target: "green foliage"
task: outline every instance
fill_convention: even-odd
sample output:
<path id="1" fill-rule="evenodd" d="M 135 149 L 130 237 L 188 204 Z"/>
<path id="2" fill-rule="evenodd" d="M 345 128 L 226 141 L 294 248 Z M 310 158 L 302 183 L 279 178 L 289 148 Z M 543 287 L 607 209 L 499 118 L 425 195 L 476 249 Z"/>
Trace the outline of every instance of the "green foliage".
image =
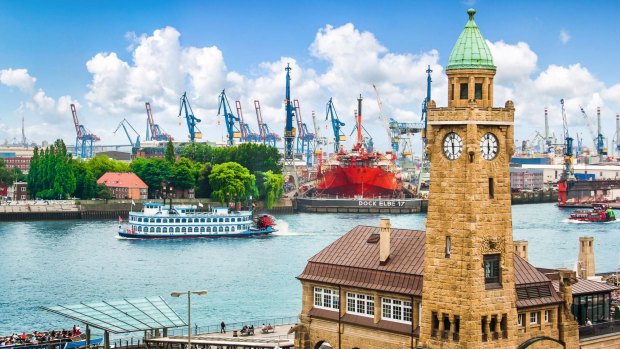
<path id="1" fill-rule="evenodd" d="M 255 176 L 251 174 L 248 169 L 235 162 L 226 162 L 226 163 L 214 165 L 212 169 L 211 173 L 208 177 L 212 190 L 211 197 L 216 200 L 222 203 L 229 203 L 233 200 L 245 200 L 251 195 L 256 195 L 257 191 L 255 183 Z"/>
<path id="2" fill-rule="evenodd" d="M 161 184 L 165 181 L 170 181 L 172 174 L 172 165 L 163 159 L 159 158 L 151 158 L 147 159 L 143 158 L 137 158 L 130 164 L 130 170 L 143 180 L 149 187 L 149 197 L 157 197 L 157 193 L 161 190 Z"/>
<path id="3" fill-rule="evenodd" d="M 235 147 L 212 147 L 208 145 L 199 143 L 194 143 L 182 147 L 180 151 L 181 156 L 202 163 L 221 164 L 227 162 L 236 162 L 246 168 L 252 173 L 272 171 L 274 173 L 282 173 L 281 156 L 276 148 L 262 144 L 250 143 L 243 143 Z"/>
<path id="4" fill-rule="evenodd" d="M 198 172 L 196 187 L 197 185 L 195 196 L 198 198 L 207 198 L 211 196 L 212 189 L 209 180 L 209 176 L 212 171 L 212 167 L 211 163 L 206 163 L 201 166 L 199 173 Z"/>
<path id="5" fill-rule="evenodd" d="M 96 185 L 97 197 L 106 200 L 112 199 L 112 194 L 110 190 L 106 185 L 102 184 L 98 184 Z"/>
<path id="6" fill-rule="evenodd" d="M 191 161 L 185 158 L 181 158 L 180 160 L 172 165 L 172 176 L 171 181 L 173 186 L 185 189 L 193 188 L 196 183 L 196 171 Z"/>
<path id="7" fill-rule="evenodd" d="M 106 172 L 129 172 L 130 168 L 128 164 L 120 161 L 113 160 L 104 155 L 99 156 L 95 156 L 86 162 L 85 161 L 86 167 L 95 178 L 98 179 Z"/>
<path id="8" fill-rule="evenodd" d="M 169 163 L 174 163 L 176 159 L 175 150 L 172 140 L 169 139 L 165 149 L 165 161 Z"/>
<path id="9" fill-rule="evenodd" d="M 0 186 L 4 186 L 8 187 L 11 186 L 14 182 L 19 181 L 19 177 L 23 175 L 19 169 L 13 168 L 7 168 L 5 162 L 0 158 Z"/>
<path id="10" fill-rule="evenodd" d="M 266 171 L 268 172 L 262 173 L 262 185 L 264 190 L 261 195 L 265 202 L 265 207 L 269 209 L 273 207 L 273 205 L 278 199 L 282 197 L 283 191 L 284 179 L 282 174 L 275 174 L 270 171 Z"/>
<path id="11" fill-rule="evenodd" d="M 76 179 L 73 170 L 73 161 L 67 153 L 66 147 L 63 141 L 59 139 L 52 145 L 40 152 L 36 147 L 31 161 L 29 173 L 27 179 L 29 191 L 33 196 L 45 199 L 64 199 L 73 194 L 76 188 Z"/>

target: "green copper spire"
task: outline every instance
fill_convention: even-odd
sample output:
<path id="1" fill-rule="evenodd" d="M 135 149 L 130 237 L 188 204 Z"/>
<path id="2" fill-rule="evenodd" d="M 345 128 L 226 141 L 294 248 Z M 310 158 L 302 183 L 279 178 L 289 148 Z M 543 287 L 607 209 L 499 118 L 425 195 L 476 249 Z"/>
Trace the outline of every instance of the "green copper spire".
<path id="1" fill-rule="evenodd" d="M 471 69 L 477 69 L 496 70 L 491 53 L 479 29 L 474 20 L 474 16 L 476 12 L 472 7 L 467 12 L 470 17 L 463 31 L 460 35 L 451 53 L 446 70 Z"/>

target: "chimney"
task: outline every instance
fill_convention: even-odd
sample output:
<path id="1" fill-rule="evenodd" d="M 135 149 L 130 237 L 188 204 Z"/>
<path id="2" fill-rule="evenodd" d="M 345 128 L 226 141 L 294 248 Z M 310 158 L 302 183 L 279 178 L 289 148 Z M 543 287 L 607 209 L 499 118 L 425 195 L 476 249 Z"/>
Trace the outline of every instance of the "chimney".
<path id="1" fill-rule="evenodd" d="M 513 242 L 515 250 L 515 254 L 517 255 L 526 261 L 528 261 L 528 241 L 524 240 L 519 240 Z"/>
<path id="2" fill-rule="evenodd" d="M 593 245 L 593 237 L 579 237 L 580 244 L 579 251 L 578 264 L 577 277 L 584 279 L 595 276 L 595 265 Z"/>
<path id="3" fill-rule="evenodd" d="M 390 219 L 382 218 L 380 222 L 380 265 L 384 265 L 389 258 L 391 245 L 390 239 L 391 229 L 391 224 Z"/>

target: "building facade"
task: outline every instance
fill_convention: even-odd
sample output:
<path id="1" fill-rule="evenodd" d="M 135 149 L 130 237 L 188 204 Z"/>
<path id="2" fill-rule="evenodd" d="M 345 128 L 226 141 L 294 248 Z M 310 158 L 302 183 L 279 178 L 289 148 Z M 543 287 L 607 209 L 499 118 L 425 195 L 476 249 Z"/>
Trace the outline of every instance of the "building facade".
<path id="1" fill-rule="evenodd" d="M 107 172 L 98 179 L 96 183 L 105 185 L 109 188 L 113 198 L 118 199 L 147 200 L 148 195 L 148 187 L 138 176 L 133 173 L 125 173 Z"/>
<path id="2" fill-rule="evenodd" d="M 541 170 L 531 170 L 519 168 L 511 167 L 510 170 L 510 184 L 512 189 L 521 190 L 538 190 L 544 188 L 543 171 Z"/>
<path id="3" fill-rule="evenodd" d="M 512 238 L 512 224 L 509 162 L 513 152 L 514 104 L 508 100 L 503 108 L 493 107 L 493 81 L 496 69 L 489 49 L 474 20 L 475 10 L 469 9 L 469 19 L 452 52 L 446 70 L 448 77 L 448 108 L 438 108 L 433 100 L 428 103 L 427 154 L 430 160 L 431 181 L 426 228 L 426 232 L 391 228 L 384 220 L 380 227 L 357 227 L 311 258 L 299 279 L 302 284 L 302 307 L 299 324 L 295 329 L 297 347 L 303 349 L 467 348 L 579 348 L 578 325 L 572 313 L 572 287 L 577 281 L 574 271 L 557 270 L 557 291 L 549 277 L 516 254 Z"/>

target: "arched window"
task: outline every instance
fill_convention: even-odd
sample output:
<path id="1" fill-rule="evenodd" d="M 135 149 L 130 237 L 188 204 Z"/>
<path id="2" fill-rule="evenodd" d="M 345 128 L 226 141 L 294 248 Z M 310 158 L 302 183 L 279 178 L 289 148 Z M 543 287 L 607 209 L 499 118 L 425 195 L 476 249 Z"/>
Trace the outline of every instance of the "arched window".
<path id="1" fill-rule="evenodd" d="M 211 231 L 211 227 L 207 227 L 206 230 L 206 231 L 210 233 Z"/>
<path id="2" fill-rule="evenodd" d="M 333 348 L 331 344 L 329 342 L 325 341 L 319 341 L 314 347 L 314 349 L 331 349 Z"/>
<path id="3" fill-rule="evenodd" d="M 182 227 L 181 232 L 186 232 L 186 227 Z"/>
<path id="4" fill-rule="evenodd" d="M 178 227 L 176 227 L 175 232 L 180 232 L 180 228 Z"/>
<path id="5" fill-rule="evenodd" d="M 140 226 L 138 226 L 138 232 L 142 232 L 142 227 Z"/>
<path id="6" fill-rule="evenodd" d="M 225 228 L 225 232 L 229 232 L 229 228 L 227 225 Z"/>
<path id="7" fill-rule="evenodd" d="M 150 227 L 150 232 L 155 232 L 154 227 Z"/>
<path id="8" fill-rule="evenodd" d="M 218 230 L 219 232 L 223 232 L 223 227 L 220 226 Z"/>
<path id="9" fill-rule="evenodd" d="M 163 227 L 162 230 L 163 233 L 167 233 L 168 231 L 167 232 L 167 227 Z"/>
<path id="10" fill-rule="evenodd" d="M 202 232 L 200 233 L 205 232 L 205 227 L 200 227 L 200 232 Z"/>
<path id="11" fill-rule="evenodd" d="M 157 233 L 160 233 L 161 232 L 161 228 L 159 227 L 157 227 L 156 230 Z"/>

